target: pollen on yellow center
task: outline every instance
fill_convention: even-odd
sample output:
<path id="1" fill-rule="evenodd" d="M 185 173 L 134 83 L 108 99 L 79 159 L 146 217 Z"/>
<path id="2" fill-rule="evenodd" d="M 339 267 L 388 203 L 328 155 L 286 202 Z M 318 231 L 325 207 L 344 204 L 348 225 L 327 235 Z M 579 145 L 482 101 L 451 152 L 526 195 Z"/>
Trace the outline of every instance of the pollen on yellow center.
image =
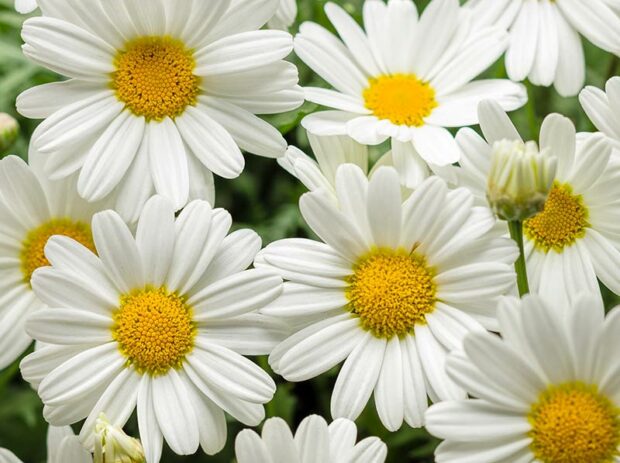
<path id="1" fill-rule="evenodd" d="M 346 280 L 349 285 L 345 293 L 349 301 L 348 310 L 359 316 L 362 327 L 380 338 L 390 338 L 411 333 L 416 324 L 424 324 L 426 315 L 433 311 L 436 300 L 436 286 L 433 281 L 434 271 L 428 267 L 424 258 L 414 253 L 409 253 L 404 250 L 378 249 L 362 257 L 354 267 L 354 273 Z"/>
<path id="2" fill-rule="evenodd" d="M 574 244 L 576 240 L 583 237 L 588 226 L 588 211 L 580 195 L 574 195 L 569 184 L 561 184 L 556 181 L 551 189 L 542 211 L 524 222 L 524 234 L 539 248 L 547 252 L 553 249 L 560 252 L 567 246 Z"/>
<path id="3" fill-rule="evenodd" d="M 412 74 L 391 74 L 369 79 L 369 85 L 363 92 L 366 108 L 372 111 L 377 118 L 384 120 L 388 120 L 397 125 L 404 125 L 416 127 L 424 125 L 424 118 L 428 117 L 438 105 L 435 96 L 435 91 L 428 83 L 422 81 Z"/>
<path id="4" fill-rule="evenodd" d="M 529 435 L 532 439 L 531 448 L 536 460 L 545 463 L 613 463 L 620 455 L 617 448 L 620 443 L 620 410 L 606 397 L 598 392 L 598 387 L 575 382 L 551 387 L 541 395 L 537 403 L 533 405 L 528 418 L 532 428 Z"/>
<path id="5" fill-rule="evenodd" d="M 183 298 L 176 294 L 168 291 L 165 287 L 157 288 L 147 288 L 121 296 L 119 309 L 114 312 L 113 338 L 118 342 L 121 353 L 126 357 L 128 365 L 133 365 L 139 373 L 147 373 L 153 376 L 164 374 L 172 368 L 179 368 L 193 348 L 196 331 L 191 307 L 187 305 Z"/>
<path id="6" fill-rule="evenodd" d="M 183 43 L 169 37 L 160 37 L 154 36 L 135 39 L 127 43 L 124 49 L 118 52 L 115 60 L 116 70 L 112 76 L 112 87 L 116 92 L 117 98 L 124 103 L 136 116 L 143 116 L 148 120 L 161 120 L 167 117 L 173 118 L 182 114 L 188 106 L 195 105 L 199 94 L 200 78 L 194 75 L 195 63 L 192 51 L 187 49 Z"/>
<path id="7" fill-rule="evenodd" d="M 29 284 L 33 273 L 37 269 L 41 267 L 49 266 L 50 264 L 44 253 L 44 249 L 50 237 L 57 235 L 64 235 L 77 241 L 95 253 L 95 247 L 90 226 L 86 223 L 66 218 L 59 219 L 52 219 L 29 231 L 22 243 L 20 255 L 21 267 L 25 282 Z"/>

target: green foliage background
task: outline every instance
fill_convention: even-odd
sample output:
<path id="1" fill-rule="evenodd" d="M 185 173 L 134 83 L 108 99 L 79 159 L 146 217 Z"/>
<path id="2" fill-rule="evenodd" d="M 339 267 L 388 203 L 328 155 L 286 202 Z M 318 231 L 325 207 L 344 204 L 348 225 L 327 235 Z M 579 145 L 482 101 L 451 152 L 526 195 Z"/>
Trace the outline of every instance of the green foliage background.
<path id="1" fill-rule="evenodd" d="M 297 201 L 305 189 L 271 160 L 249 155 L 245 171 L 238 179 L 231 181 L 216 180 L 216 206 L 228 209 L 232 214 L 238 228 L 251 227 L 261 235 L 265 244 L 286 237 L 312 235 L 298 213 Z M 46 460 L 45 440 L 46 425 L 41 415 L 42 407 L 35 393 L 19 377 L 18 362 L 0 373 L 0 447 L 10 448 L 26 463 L 38 463 Z M 58 80 L 57 76 L 29 62 L 21 53 L 20 28 L 24 18 L 13 10 L 13 0 L 0 0 L 0 112 L 6 112 L 18 118 L 23 131 L 10 152 L 26 159 L 29 138 L 38 122 L 19 117 L 15 110 L 15 98 L 22 91 L 35 85 Z M 274 374 L 278 384 L 278 391 L 273 401 L 267 405 L 267 416 L 281 416 L 295 427 L 307 414 L 316 413 L 329 419 L 330 394 L 337 374 L 337 369 L 314 380 L 295 384 L 284 382 Z M 438 442 L 423 430 L 414 430 L 405 426 L 397 433 L 388 433 L 382 426 L 374 410 L 374 404 L 369 404 L 357 422 L 361 438 L 371 435 L 380 436 L 389 446 L 389 462 L 429 463 L 433 461 L 432 453 Z M 560 112 L 572 119 L 580 131 L 594 131 L 593 127 L 584 114 L 576 98 L 562 98 L 553 89 L 528 87 L 531 103 L 511 115 L 524 137 L 537 140 L 541 120 L 550 112 Z M 602 87 L 607 79 L 617 73 L 618 59 L 586 43 L 587 84 Z M 316 105 L 307 102 L 300 110 L 270 118 L 285 135 L 288 141 L 309 153 L 307 138 L 298 123 L 304 115 L 317 109 Z M 200 453 L 190 457 L 179 457 L 166 450 L 162 462 L 208 462 L 221 463 L 234 461 L 234 437 L 243 427 L 231 420 L 229 424 L 229 437 L 225 450 L 212 458 Z M 299 22 L 312 20 L 332 29 L 323 11 L 324 0 L 299 0 Z M 324 86 L 323 82 L 295 58 L 291 57 L 299 65 L 301 84 Z M 363 0 L 337 1 L 360 21 Z M 485 73 L 487 77 L 505 77 L 505 69 L 501 60 Z M 135 416 L 127 425 L 128 432 L 137 435 Z M 616 297 L 606 291 L 607 306 L 616 304 Z M 375 159 L 384 151 L 385 147 L 372 148 Z M 414 0 L 421 10 L 429 0 Z M 266 358 L 260 358 L 256 360 L 268 370 Z"/>

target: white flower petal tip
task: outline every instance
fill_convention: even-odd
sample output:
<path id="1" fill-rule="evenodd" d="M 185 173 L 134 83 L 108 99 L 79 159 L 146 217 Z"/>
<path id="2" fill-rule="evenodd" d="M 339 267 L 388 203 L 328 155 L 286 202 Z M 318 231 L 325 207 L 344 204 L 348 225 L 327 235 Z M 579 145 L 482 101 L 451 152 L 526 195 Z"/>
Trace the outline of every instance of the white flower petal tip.
<path id="1" fill-rule="evenodd" d="M 280 418 L 270 418 L 265 422 L 261 436 L 252 430 L 246 429 L 238 434 L 235 443 L 236 458 L 239 463 L 249 463 L 257 461 L 281 461 L 294 462 L 317 461 L 328 463 L 350 462 L 371 463 L 383 463 L 387 457 L 387 446 L 379 439 L 375 437 L 368 437 L 356 443 L 357 430 L 354 422 L 344 419 L 338 419 L 329 424 L 321 417 L 315 415 L 311 415 L 302 420 L 294 436 L 285 421 Z"/>

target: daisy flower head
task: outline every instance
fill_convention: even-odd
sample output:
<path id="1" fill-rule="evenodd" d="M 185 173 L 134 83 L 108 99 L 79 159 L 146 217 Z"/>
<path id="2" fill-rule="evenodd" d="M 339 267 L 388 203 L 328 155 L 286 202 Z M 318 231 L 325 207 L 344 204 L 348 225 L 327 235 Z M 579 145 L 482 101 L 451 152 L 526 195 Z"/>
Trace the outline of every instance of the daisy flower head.
<path id="1" fill-rule="evenodd" d="M 280 0 L 280 4 L 273 18 L 268 23 L 269 27 L 276 29 L 286 30 L 291 27 L 294 23 L 297 16 L 298 10 L 297 4 L 296 0 Z"/>
<path id="2" fill-rule="evenodd" d="M 549 86 L 553 84 L 560 95 L 568 97 L 576 95 L 584 86 L 586 65 L 580 34 L 599 48 L 620 56 L 620 38 L 617 32 L 620 27 L 620 15 L 618 9 L 618 2 L 614 0 L 591 0 L 587 2 L 576 0 L 468 0 L 464 7 L 471 10 L 474 17 L 481 26 L 496 25 L 509 29 L 510 41 L 506 54 L 505 62 L 508 75 L 512 80 L 519 81 L 527 78 L 535 85 Z"/>
<path id="3" fill-rule="evenodd" d="M 193 454 L 200 444 L 206 453 L 213 454 L 221 450 L 226 440 L 225 411 L 246 425 L 255 426 L 264 418 L 263 404 L 271 400 L 276 386 L 268 374 L 243 355 L 266 355 L 285 336 L 286 328 L 276 321 L 257 313 L 257 309 L 271 302 L 282 292 L 282 279 L 273 272 L 263 269 L 247 269 L 262 244 L 254 231 L 240 230 L 229 234 L 231 216 L 223 209 L 213 209 L 206 201 L 193 201 L 175 218 L 173 203 L 162 197 L 156 196 L 147 202 L 138 222 L 135 237 L 116 212 L 104 211 L 94 216 L 92 226 L 96 255 L 72 239 L 53 237 L 46 247 L 46 255 L 53 266 L 36 271 L 32 281 L 36 292 L 52 309 L 40 311 L 28 320 L 28 332 L 45 345 L 21 361 L 22 376 L 36 388 L 45 406 L 43 415 L 53 425 L 64 426 L 86 419 L 79 437 L 87 448 L 93 450 L 97 418 L 103 411 L 111 424 L 122 427 L 136 407 L 141 439 L 148 463 L 159 462 L 164 439 L 176 454 Z"/>
<path id="4" fill-rule="evenodd" d="M 620 204 L 617 200 L 620 195 L 620 161 L 610 157 L 611 145 L 601 133 L 578 138 L 574 126 L 569 119 L 557 114 L 550 114 L 543 122 L 540 134 L 539 148 L 542 155 L 556 158 L 557 166 L 553 185 L 541 212 L 523 223 L 525 255 L 531 292 L 554 298 L 561 304 L 583 291 L 600 292 L 597 277 L 613 292 L 620 292 L 620 278 L 616 269 L 620 263 L 620 225 L 610 218 L 620 214 Z M 458 185 L 470 188 L 480 203 L 485 203 L 492 147 L 504 140 L 524 142 L 508 117 L 496 103 L 486 101 L 480 104 L 481 126 L 485 139 L 469 128 L 460 130 L 456 138 L 463 151 L 460 166 L 452 169 Z"/>
<path id="5" fill-rule="evenodd" d="M 77 195 L 77 177 L 74 175 L 61 180 L 51 181 L 44 175 L 42 157 L 31 148 L 29 165 L 19 158 L 12 155 L 0 160 L 0 263 L 0 369 L 7 367 L 25 351 L 32 342 L 32 338 L 26 333 L 25 324 L 29 315 L 45 307 L 45 303 L 33 292 L 31 284 L 32 276 L 36 269 L 49 265 L 43 249 L 52 235 L 63 235 L 74 239 L 86 247 L 95 250 L 90 224 L 93 214 L 108 207 L 102 203 L 88 203 Z"/>
<path id="6" fill-rule="evenodd" d="M 43 17 L 27 19 L 22 30 L 24 54 L 39 64 L 70 78 L 65 81 L 32 88 L 18 98 L 18 110 L 27 117 L 44 119 L 31 142 L 47 155 L 46 172 L 53 178 L 61 178 L 79 171 L 78 189 L 81 196 L 90 201 L 101 199 L 118 190 L 116 208 L 127 221 L 134 221 L 148 198 L 155 193 L 167 197 L 177 211 L 192 199 L 203 199 L 213 173 L 225 178 L 236 178 L 245 167 L 241 149 L 263 156 L 278 157 L 284 154 L 287 145 L 279 131 L 256 115 L 283 112 L 299 106 L 303 100 L 296 67 L 282 60 L 293 50 L 292 37 L 285 31 L 257 30 L 272 17 L 278 5 L 279 0 L 221 0 L 199 1 L 153 0 L 146 7 L 142 0 L 97 0 L 86 3 L 80 0 L 40 0 Z"/>
<path id="7" fill-rule="evenodd" d="M 613 77 L 606 82 L 605 91 L 593 86 L 588 86 L 582 90 L 579 96 L 580 103 L 588 116 L 597 129 L 608 137 L 615 150 L 620 150 L 620 77 Z"/>
<path id="8" fill-rule="evenodd" d="M 512 240 L 488 236 L 495 222 L 489 208 L 473 207 L 473 196 L 465 189 L 448 190 L 446 183 L 435 176 L 426 180 L 403 203 L 397 172 L 391 167 L 381 167 L 369 181 L 360 168 L 353 165 L 342 165 L 336 175 L 337 204 L 324 189 L 308 193 L 300 199 L 301 213 L 310 227 L 324 242 L 301 239 L 286 239 L 270 244 L 256 257 L 255 266 L 277 270 L 286 281 L 281 297 L 263 309 L 263 313 L 286 320 L 295 328 L 294 333 L 273 350 L 269 360 L 274 370 L 289 381 L 303 381 L 317 376 L 344 361 L 333 392 L 331 403 L 332 416 L 356 420 L 373 393 L 379 417 L 388 430 L 398 430 L 404 420 L 413 427 L 422 426 L 428 395 L 433 401 L 464 397 L 464 392 L 449 380 L 443 369 L 446 352 L 459 346 L 466 332 L 496 328 L 495 312 L 497 299 L 514 285 L 515 276 L 511 266 L 518 254 Z"/>
<path id="9" fill-rule="evenodd" d="M 499 27 L 473 28 L 469 12 L 460 7 L 458 0 L 432 0 L 420 18 L 413 0 L 367 0 L 364 4 L 364 31 L 340 6 L 329 2 L 325 8 L 326 14 L 339 34 L 340 39 L 315 23 L 303 23 L 295 40 L 295 50 L 298 56 L 334 89 L 305 87 L 306 99 L 332 109 L 308 115 L 301 123 L 310 132 L 326 135 L 348 134 L 362 144 L 377 145 L 391 138 L 393 145 L 394 164 L 410 187 L 415 187 L 421 157 L 426 163 L 444 166 L 458 161 L 460 152 L 448 128 L 472 125 L 478 122 L 476 111 L 477 103 L 483 98 L 496 98 L 506 110 L 514 110 L 525 104 L 527 97 L 524 86 L 503 79 L 472 81 L 502 55 L 508 43 L 508 35 Z M 415 170 L 410 179 L 407 174 L 411 169 Z"/>
<path id="10" fill-rule="evenodd" d="M 239 433 L 235 443 L 237 463 L 277 463 L 281 462 L 310 463 L 314 462 L 329 463 L 383 463 L 387 455 L 387 446 L 378 437 L 368 437 L 356 443 L 357 431 L 355 423 L 343 418 L 337 419 L 328 425 L 324 418 L 316 415 L 311 415 L 302 420 L 294 436 L 286 422 L 280 418 L 271 418 L 264 423 L 261 436 L 252 430 L 247 429 Z"/>
<path id="11" fill-rule="evenodd" d="M 501 463 L 505 462 L 540 463 L 609 463 L 620 461 L 620 388 L 617 355 L 620 348 L 620 309 L 616 308 L 605 317 L 601 297 L 584 292 L 561 311 L 555 300 L 546 300 L 536 295 L 526 296 L 522 301 L 512 298 L 503 301 L 498 311 L 502 338 L 489 333 L 472 333 L 465 338 L 463 350 L 451 353 L 446 363 L 448 374 L 474 398 L 435 404 L 426 413 L 427 429 L 430 433 L 445 440 L 436 450 L 436 462 L 441 463 Z"/>

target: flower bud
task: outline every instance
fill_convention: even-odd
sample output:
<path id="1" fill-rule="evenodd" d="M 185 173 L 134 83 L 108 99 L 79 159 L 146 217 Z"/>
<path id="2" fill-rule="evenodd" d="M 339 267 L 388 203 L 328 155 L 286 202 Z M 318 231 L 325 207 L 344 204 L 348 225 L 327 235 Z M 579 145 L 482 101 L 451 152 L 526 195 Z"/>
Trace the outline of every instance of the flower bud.
<path id="1" fill-rule="evenodd" d="M 548 155 L 545 151 L 539 152 L 537 144 L 533 142 L 528 142 L 503 140 L 494 143 L 491 158 L 491 165 L 488 181 L 487 198 L 493 210 L 500 219 L 511 221 L 522 221 L 541 211 L 555 179 L 557 159 Z"/>
<path id="2" fill-rule="evenodd" d="M 13 144 L 16 140 L 18 136 L 19 132 L 19 126 L 16 120 L 11 116 L 5 113 L 0 113 L 0 153 L 6 152 Z"/>
<path id="3" fill-rule="evenodd" d="M 140 441 L 125 434 L 122 429 L 109 423 L 104 414 L 102 413 L 97 420 L 95 427 L 95 442 L 94 463 L 145 463 L 144 451 Z"/>

